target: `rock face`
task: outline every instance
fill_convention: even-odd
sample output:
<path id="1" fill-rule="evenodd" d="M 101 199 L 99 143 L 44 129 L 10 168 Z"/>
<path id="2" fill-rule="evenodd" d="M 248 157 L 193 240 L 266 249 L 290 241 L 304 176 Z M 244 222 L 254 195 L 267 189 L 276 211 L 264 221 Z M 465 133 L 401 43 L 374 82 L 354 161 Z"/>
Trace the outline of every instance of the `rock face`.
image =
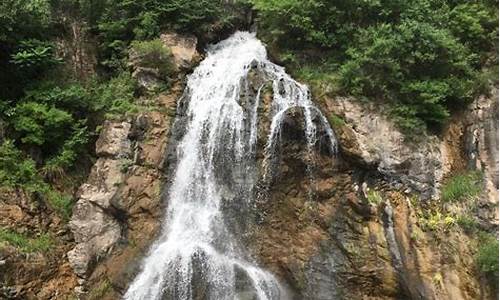
<path id="1" fill-rule="evenodd" d="M 469 168 L 485 170 L 487 191 L 478 200 L 482 228 L 490 230 L 498 221 L 498 214 L 494 213 L 498 204 L 497 160 L 498 140 L 494 132 L 498 132 L 498 93 L 477 99 L 464 114 L 453 119 L 440 136 L 424 136 L 417 142 L 408 142 L 392 122 L 373 107 L 348 98 L 325 99 L 320 106 L 327 116 L 335 115 L 343 121 L 331 120 L 341 150 L 334 158 L 324 142 L 324 130 L 320 127 L 314 154 L 309 154 L 304 135 L 304 115 L 300 109 L 290 109 L 283 120 L 279 150 L 275 161 L 270 162 L 264 155 L 269 128 L 270 103 L 274 92 L 257 69 L 253 67 L 241 95 L 241 107 L 251 109 L 251 100 L 260 93 L 256 159 L 255 175 L 259 180 L 255 190 L 257 202 L 249 206 L 233 201 L 224 202 L 230 224 L 255 261 L 278 276 L 288 289 L 291 299 L 327 300 L 332 299 L 494 299 L 494 295 L 476 269 L 475 256 L 479 243 L 475 236 L 457 225 L 452 213 L 459 211 L 462 203 L 446 205 L 439 201 L 439 189 L 443 179 Z M 77 245 L 68 255 L 74 271 L 86 282 L 78 289 L 91 299 L 119 299 L 138 270 L 139 264 L 159 229 L 163 210 L 162 193 L 169 185 L 168 175 L 176 164 L 175 146 L 183 134 L 187 116 L 183 114 L 182 85 L 177 81 L 170 93 L 153 100 L 159 107 L 125 122 L 109 122 L 104 127 L 96 149 L 99 157 L 86 184 L 80 188 L 80 198 L 71 223 Z"/>
<path id="2" fill-rule="evenodd" d="M 0 242 L 0 299 L 56 299 L 64 295 L 70 294 L 77 281 L 76 277 L 65 256 L 66 252 L 74 246 L 70 232 L 62 219 L 55 213 L 45 207 L 20 190 L 9 190 L 2 187 L 0 191 L 0 233 L 1 237 Z M 38 251 L 28 251 L 3 242 L 5 231 L 14 232 L 31 240 L 39 240 L 42 236 L 49 237 L 48 244 L 48 250 Z"/>
<path id="3" fill-rule="evenodd" d="M 466 128 L 465 139 L 465 149 L 469 166 L 476 169 L 484 171 L 489 199 L 491 203 L 498 203 L 499 173 L 499 155 L 498 151 L 499 147 L 499 133 L 498 129 L 499 109 L 499 98 L 498 87 L 492 89 L 490 96 L 482 96 L 477 99 L 468 107 L 467 116 L 464 123 Z"/>
<path id="4" fill-rule="evenodd" d="M 68 253 L 69 262 L 79 277 L 86 278 L 89 270 L 95 262 L 114 246 L 121 236 L 121 228 L 119 223 L 113 215 L 113 209 L 111 205 L 111 199 L 117 195 L 118 187 L 125 177 L 121 169 L 126 159 L 130 159 L 131 151 L 131 142 L 128 137 L 132 125 L 128 122 L 108 122 L 104 124 L 103 130 L 96 144 L 97 161 L 92 169 L 87 182 L 81 186 L 79 192 L 80 196 L 74 208 L 70 226 L 76 241 L 76 247 Z"/>
<path id="5" fill-rule="evenodd" d="M 116 299 L 116 293 L 125 288 L 139 261 L 140 253 L 146 250 L 159 228 L 162 213 L 161 194 L 164 161 L 171 124 L 175 115 L 176 100 L 180 97 L 181 87 L 176 83 L 169 94 L 163 94 L 152 100 L 148 100 L 149 105 L 155 105 L 155 109 L 138 115 L 126 121 L 107 121 L 95 146 L 98 159 L 94 165 L 86 183 L 80 187 L 78 201 L 74 208 L 70 226 L 77 244 L 67 255 L 73 269 L 80 279 L 80 284 L 75 290 L 77 294 L 84 295 L 93 299 L 101 299 L 105 297 Z"/>
<path id="6" fill-rule="evenodd" d="M 472 124 L 478 124 L 486 137 L 480 133 L 475 140 L 495 142 L 486 124 L 496 121 L 497 117 L 493 112 L 497 99 L 481 100 L 489 103 L 482 111 L 483 121 L 467 121 L 457 130 L 456 126 L 447 127 L 442 137 L 425 137 L 416 145 L 409 144 L 391 122 L 375 110 L 352 99 L 325 99 L 324 111 L 342 117 L 344 123 L 334 125 L 341 151 L 334 161 L 318 143 L 315 163 L 307 159 L 304 137 L 297 133 L 302 132 L 300 114 L 292 111 L 282 130 L 281 155 L 266 196 L 257 205 L 258 221 L 251 226 L 252 237 L 246 241 L 258 261 L 279 276 L 290 289 L 293 299 L 493 299 L 494 295 L 476 271 L 475 254 L 479 241 L 455 224 L 453 217 L 443 210 L 438 199 L 440 182 L 452 172 L 463 170 L 469 161 L 464 153 L 465 141 Z M 273 92 L 268 90 L 262 94 L 261 121 L 265 124 L 266 105 Z M 315 179 L 311 182 L 307 173 L 307 166 L 312 167 Z M 480 157 L 484 161 L 495 152 L 486 150 Z M 495 224 L 495 216 L 487 213 L 484 218 Z M 481 164 L 481 168 L 495 168 L 490 161 Z M 259 141 L 265 140 L 266 133 L 263 129 L 259 134 Z M 496 211 L 496 205 L 487 207 L 488 212 Z M 261 175 L 267 172 L 265 165 L 261 165 Z M 479 114 L 468 112 L 468 116 L 475 118 Z"/>
<path id="7" fill-rule="evenodd" d="M 190 68 L 199 60 L 200 56 L 196 49 L 197 45 L 197 39 L 195 36 L 185 35 L 180 35 L 176 33 L 166 33 L 159 36 L 165 46 L 169 48 L 173 56 L 174 63 L 178 71 L 179 70 L 185 70 Z"/>
<path id="8" fill-rule="evenodd" d="M 182 74 L 192 68 L 195 63 L 199 62 L 200 56 L 196 49 L 197 45 L 197 38 L 190 35 L 182 35 L 175 33 L 165 33 L 160 36 L 160 40 L 163 42 L 163 46 L 171 52 L 171 62 L 173 65 L 172 76 Z M 161 87 L 167 80 L 167 78 L 163 78 L 159 69 L 155 68 L 142 66 L 141 63 L 143 58 L 138 55 L 132 49 L 129 54 L 129 65 L 133 70 L 132 76 L 137 80 L 139 87 L 147 91 L 154 91 Z"/>
<path id="9" fill-rule="evenodd" d="M 443 169 L 440 148 L 440 142 L 436 136 L 425 136 L 417 143 L 408 142 L 405 137 L 389 119 L 375 109 L 373 105 L 364 104 L 354 99 L 340 97 L 333 99 L 325 99 L 325 109 L 332 114 L 343 119 L 346 125 L 338 127 L 340 146 L 343 154 L 367 166 L 375 169 L 386 177 L 388 181 L 395 183 L 397 185 L 404 184 L 412 190 L 421 194 L 422 198 L 428 198 L 438 195 L 438 187 L 443 175 Z"/>

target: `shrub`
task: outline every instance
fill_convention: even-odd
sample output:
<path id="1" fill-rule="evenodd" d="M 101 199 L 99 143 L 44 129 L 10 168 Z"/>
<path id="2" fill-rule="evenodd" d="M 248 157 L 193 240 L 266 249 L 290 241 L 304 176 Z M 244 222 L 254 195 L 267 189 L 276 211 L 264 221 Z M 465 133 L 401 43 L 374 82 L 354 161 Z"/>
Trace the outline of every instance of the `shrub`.
<path id="1" fill-rule="evenodd" d="M 133 41 L 131 44 L 131 55 L 135 57 L 133 58 L 138 60 L 139 66 L 148 68 L 157 69 L 162 77 L 168 77 L 172 72 L 174 67 L 172 63 L 172 57 L 169 49 L 165 47 L 160 39 L 154 39 L 156 40 L 144 41 Z"/>
<path id="2" fill-rule="evenodd" d="M 490 236 L 483 236 L 478 251 L 476 258 L 477 264 L 480 270 L 485 273 L 488 278 L 493 285 L 498 288 L 499 272 L 499 242 L 496 237 Z"/>
<path id="3" fill-rule="evenodd" d="M 0 186 L 9 187 L 13 188 L 18 187 L 38 181 L 36 166 L 34 161 L 25 157 L 21 151 L 15 147 L 14 143 L 10 140 L 5 140 L 0 146 Z"/>
<path id="4" fill-rule="evenodd" d="M 11 55 L 11 62 L 17 65 L 22 68 L 27 68 L 35 70 L 39 70 L 50 67 L 57 64 L 61 63 L 61 59 L 56 58 L 55 55 L 54 47 L 52 43 L 35 39 L 30 39 L 26 40 L 22 40 L 18 48 L 17 52 Z"/>
<path id="5" fill-rule="evenodd" d="M 62 144 L 66 136 L 70 133 L 71 127 L 74 121 L 71 115 L 67 112 L 47 104 L 34 102 L 20 102 L 13 110 L 12 124 L 16 132 L 20 137 L 20 141 L 25 144 L 41 146 L 50 143 L 50 147 L 57 147 Z"/>
<path id="6" fill-rule="evenodd" d="M 25 253 L 40 252 L 46 252 L 50 250 L 53 246 L 53 241 L 49 234 L 42 234 L 35 238 L 31 238 L 24 234 L 18 233 L 14 231 L 3 228 L 0 228 L 0 243 L 7 243 Z"/>
<path id="7" fill-rule="evenodd" d="M 482 188 L 482 173 L 477 171 L 470 171 L 465 173 L 456 175 L 446 180 L 441 189 L 441 197 L 443 201 L 448 202 L 458 201 L 472 198 L 477 196 L 481 192 Z"/>
<path id="8" fill-rule="evenodd" d="M 489 71 L 483 66 L 496 66 L 498 47 L 498 3 L 486 0 L 474 1 L 453 0 L 437 1 L 424 0 L 408 1 L 388 1 L 264 0 L 251 0 L 258 13 L 260 35 L 274 46 L 272 52 L 281 52 L 291 59 L 283 62 L 302 69 L 312 61 L 320 60 L 319 67 L 328 62 L 334 62 L 328 72 L 330 76 L 324 74 L 324 68 L 308 68 L 316 74 L 303 77 L 314 86 L 327 86 L 333 82 L 333 91 L 348 94 L 389 106 L 388 110 L 401 128 L 414 136 L 427 128 L 438 129 L 448 118 L 451 111 L 470 102 L 476 94 L 482 92 L 481 73 Z M 338 82 L 340 89 L 335 88 Z"/>
<path id="9" fill-rule="evenodd" d="M 376 99 L 383 99 L 387 102 L 392 102 L 393 112 L 401 121 L 409 120 L 398 124 L 404 129 L 410 132 L 426 125 L 438 125 L 446 121 L 449 115 L 449 109 L 453 106 L 464 104 L 471 100 L 473 85 L 473 81 L 475 74 L 471 65 L 471 57 L 466 48 L 462 45 L 446 30 L 435 27 L 431 24 L 413 21 L 407 21 L 397 25 L 382 24 L 362 30 L 357 34 L 356 42 L 347 50 L 348 60 L 340 69 L 341 81 L 344 88 L 356 95 L 361 95 Z"/>
<path id="10" fill-rule="evenodd" d="M 47 161 L 41 170 L 46 179 L 52 180 L 56 178 L 61 178 L 65 175 L 65 170 L 69 169 L 73 165 L 76 160 L 78 155 L 83 153 L 86 146 L 89 140 L 89 135 L 86 127 L 82 122 L 78 122 L 73 125 L 73 133 L 63 144 L 60 151 L 53 157 L 47 160 Z"/>
<path id="11" fill-rule="evenodd" d="M 117 76 L 107 82 L 96 85 L 93 89 L 92 94 L 98 103 L 99 109 L 111 115 L 111 116 L 122 115 L 137 110 L 137 107 L 134 102 L 134 96 L 136 88 L 136 81 L 132 78 L 130 74 L 126 72 L 122 72 Z"/>

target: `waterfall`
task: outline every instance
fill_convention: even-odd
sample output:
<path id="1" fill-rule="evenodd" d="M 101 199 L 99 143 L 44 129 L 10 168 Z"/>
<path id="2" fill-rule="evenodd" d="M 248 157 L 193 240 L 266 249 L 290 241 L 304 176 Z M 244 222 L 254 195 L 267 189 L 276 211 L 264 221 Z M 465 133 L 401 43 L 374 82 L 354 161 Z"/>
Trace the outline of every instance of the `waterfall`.
<path id="1" fill-rule="evenodd" d="M 318 116 L 330 139 L 332 152 L 336 146 L 334 135 L 325 118 L 312 102 L 308 88 L 292 79 L 282 68 L 268 61 L 265 47 L 252 33 L 238 32 L 227 39 L 209 48 L 206 57 L 188 78 L 185 95 L 187 125 L 185 133 L 177 147 L 177 164 L 171 186 L 166 198 L 168 205 L 161 234 L 142 263 L 142 268 L 124 295 L 124 299 L 215 299 L 288 299 L 286 293 L 276 278 L 269 272 L 259 267 L 242 248 L 224 216 L 223 203 L 228 199 L 251 202 L 256 178 L 248 170 L 255 161 L 249 159 L 256 152 L 259 101 L 262 87 L 249 105 L 242 105 L 240 95 L 244 90 L 251 65 L 257 66 L 267 81 L 271 81 L 275 90 L 271 110 L 271 127 L 265 150 L 268 156 L 272 154 L 274 146 L 278 141 L 281 124 L 286 111 L 294 106 L 304 110 L 307 145 L 311 150 L 316 142 L 317 129 L 312 117 Z"/>

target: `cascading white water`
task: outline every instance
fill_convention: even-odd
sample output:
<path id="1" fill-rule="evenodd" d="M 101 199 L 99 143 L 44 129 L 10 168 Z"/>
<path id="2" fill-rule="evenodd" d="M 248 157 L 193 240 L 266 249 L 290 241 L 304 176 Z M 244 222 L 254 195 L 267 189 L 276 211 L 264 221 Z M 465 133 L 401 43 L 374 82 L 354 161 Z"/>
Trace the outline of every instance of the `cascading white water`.
<path id="1" fill-rule="evenodd" d="M 177 147 L 178 162 L 168 196 L 168 207 L 162 232 L 143 262 L 142 269 L 125 294 L 123 299 L 216 299 L 287 299 L 286 294 L 276 278 L 268 272 L 258 267 L 244 254 L 225 219 L 222 204 L 226 197 L 228 185 L 234 190 L 248 191 L 241 197 L 251 197 L 255 179 L 244 175 L 247 165 L 248 154 L 254 152 L 257 139 L 257 112 L 259 104 L 260 90 L 250 109 L 245 109 L 240 103 L 240 96 L 251 64 L 257 63 L 263 72 L 272 83 L 275 91 L 272 107 L 272 121 L 266 151 L 271 152 L 286 111 L 292 107 L 300 107 L 304 110 L 307 144 L 311 150 L 316 141 L 316 127 L 311 117 L 313 110 L 318 115 L 331 141 L 332 150 L 335 146 L 335 139 L 326 119 L 312 103 L 307 87 L 296 82 L 280 67 L 267 60 L 265 48 L 253 33 L 237 32 L 229 38 L 209 48 L 207 56 L 188 78 L 185 94 L 187 106 L 186 110 L 187 126 L 185 134 Z M 231 175 L 222 178 L 228 182 L 226 187 L 221 184 L 220 163 Z"/>

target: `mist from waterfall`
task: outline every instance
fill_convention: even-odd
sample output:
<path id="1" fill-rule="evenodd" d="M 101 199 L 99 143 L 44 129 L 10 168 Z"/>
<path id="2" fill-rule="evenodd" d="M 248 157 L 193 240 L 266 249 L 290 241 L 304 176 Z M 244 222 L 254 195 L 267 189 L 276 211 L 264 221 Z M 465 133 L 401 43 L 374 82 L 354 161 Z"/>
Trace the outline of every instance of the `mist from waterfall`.
<path id="1" fill-rule="evenodd" d="M 143 261 L 141 270 L 126 292 L 123 299 L 175 299 L 186 300 L 203 298 L 216 300 L 231 299 L 288 299 L 286 292 L 274 275 L 258 266 L 242 248 L 233 230 L 226 220 L 222 207 L 227 198 L 227 185 L 231 190 L 232 200 L 252 202 L 256 179 L 249 170 L 254 164 L 259 122 L 257 114 L 260 103 L 261 87 L 249 107 L 241 104 L 241 94 L 245 88 L 248 72 L 256 65 L 273 85 L 274 94 L 271 109 L 271 123 L 265 151 L 269 157 L 278 142 L 280 129 L 287 110 L 296 106 L 303 110 L 305 123 L 305 136 L 309 151 L 313 151 L 318 135 L 313 116 L 318 117 L 329 138 L 331 150 L 335 152 L 336 140 L 326 119 L 312 102 L 308 88 L 292 79 L 283 68 L 268 61 L 265 47 L 252 33 L 238 32 L 227 39 L 209 48 L 206 57 L 188 78 L 183 100 L 187 122 L 184 135 L 177 147 L 177 163 L 166 199 L 168 207 L 163 222 L 162 232 Z"/>

